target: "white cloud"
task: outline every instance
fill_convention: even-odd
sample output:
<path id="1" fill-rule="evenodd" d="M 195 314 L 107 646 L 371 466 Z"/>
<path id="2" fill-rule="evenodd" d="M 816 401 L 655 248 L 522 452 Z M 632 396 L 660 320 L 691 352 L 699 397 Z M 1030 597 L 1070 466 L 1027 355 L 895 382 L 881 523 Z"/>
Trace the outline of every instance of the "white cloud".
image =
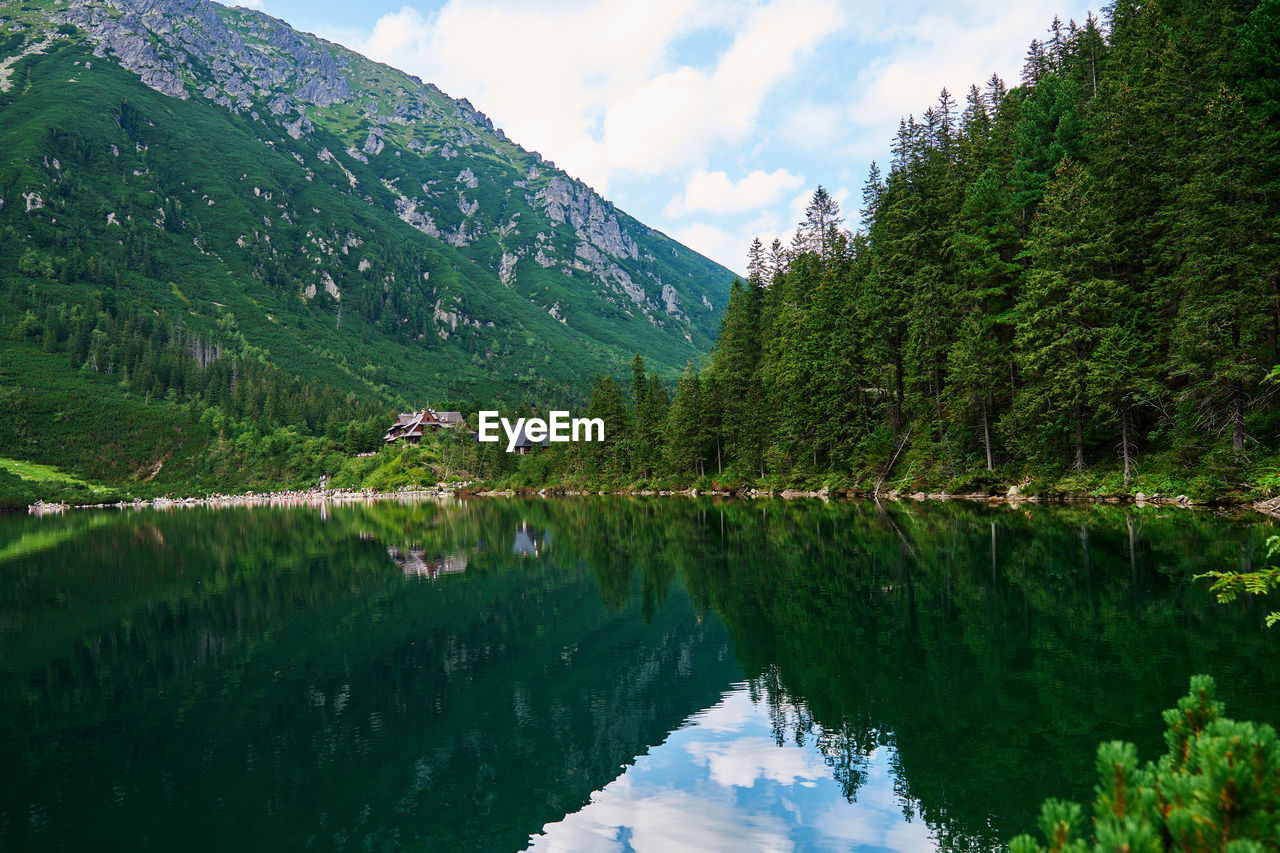
<path id="1" fill-rule="evenodd" d="M 824 154 L 842 145 L 846 140 L 849 130 L 849 121 L 846 109 L 836 104 L 822 104 L 806 101 L 792 106 L 776 131 L 782 139 L 795 148 L 809 153 Z"/>
<path id="2" fill-rule="evenodd" d="M 804 219 L 805 211 L 813 196 L 813 189 L 805 188 L 784 203 L 788 190 L 779 190 L 771 201 L 749 210 L 756 215 L 747 218 L 729 217 L 731 221 L 714 223 L 701 219 L 687 222 L 669 229 L 668 233 L 674 239 L 736 272 L 745 272 L 748 248 L 753 238 L 759 237 L 766 248 L 776 236 L 785 246 L 789 246 L 797 224 Z M 847 186 L 827 188 L 841 209 L 845 227 L 851 229 L 856 224 L 859 213 L 855 205 L 851 207 L 852 192 Z M 667 205 L 664 216 L 673 217 L 683 210 L 688 199 L 680 197 Z M 711 211 L 716 209 L 709 205 L 698 209 Z M 719 184 L 719 179 L 712 179 L 709 183 L 714 186 Z M 727 205 L 720 212 L 730 209 Z"/>
<path id="3" fill-rule="evenodd" d="M 945 84 L 962 107 L 968 84 L 984 82 L 995 69 L 1013 86 L 1028 42 L 1041 35 L 1055 11 L 1081 21 L 1087 7 L 1079 0 L 1033 0 L 1010 7 L 1005 0 L 900 0 L 895 5 L 828 0 L 556 0 L 537 5 L 514 0 L 409 0 L 414 3 L 380 18 L 369 31 L 327 29 L 326 36 L 433 82 L 454 96 L 468 98 L 519 143 L 542 153 L 643 220 L 735 270 L 743 270 L 751 237 L 788 240 L 818 182 L 828 187 L 843 204 L 847 225 L 857 223 L 859 195 L 835 187 L 859 186 L 870 160 L 884 162 L 900 116 L 923 113 Z"/>
<path id="4" fill-rule="evenodd" d="M 902 821 L 902 802 L 895 786 L 890 750 L 875 750 L 867 756 L 867 780 L 859 790 L 858 801 L 861 807 L 852 809 L 843 804 L 833 804 L 814 817 L 814 828 L 831 841 L 834 848 L 874 847 L 909 853 L 931 853 L 939 848 L 929 826 L 920 816 L 909 822 Z"/>
<path id="5" fill-rule="evenodd" d="M 849 208 L 850 199 L 852 198 L 852 193 L 848 187 L 842 186 L 831 192 L 832 197 L 839 207 L 847 226 L 851 216 L 856 216 L 857 211 Z"/>
<path id="6" fill-rule="evenodd" d="M 731 180 L 726 172 L 698 170 L 690 177 L 682 194 L 677 195 L 668 205 L 664 215 L 674 218 L 689 212 L 702 211 L 724 214 L 756 211 L 777 202 L 786 193 L 804 185 L 804 177 L 781 168 L 771 172 L 756 170 L 736 181 Z"/>
<path id="7" fill-rule="evenodd" d="M 850 220 L 857 217 L 857 210 L 849 209 L 848 205 L 852 195 L 850 189 L 845 186 L 826 188 L 829 194 L 839 207 L 840 214 L 844 221 L 845 227 L 849 227 Z M 790 203 L 791 225 L 793 226 L 805 220 L 806 210 L 813 198 L 816 187 L 806 190 L 793 197 Z"/>
<path id="8" fill-rule="evenodd" d="M 732 230 L 705 222 L 692 222 L 673 229 L 669 234 L 672 238 L 732 270 L 740 272 L 745 270 L 747 250 L 754 234 L 740 229 Z"/>
<path id="9" fill-rule="evenodd" d="M 994 71 L 1011 87 L 1018 84 L 1024 53 L 1032 38 L 1041 38 L 1055 13 L 1082 21 L 1086 8 L 1076 0 L 1067 0 L 1078 9 L 1064 9 L 1061 0 L 1038 0 L 1011 5 L 993 0 L 972 0 L 939 8 L 935 6 L 901 14 L 897 20 L 910 23 L 886 25 L 877 40 L 890 49 L 859 72 L 853 91 L 857 93 L 847 111 L 848 118 L 863 131 L 850 141 L 849 154 L 887 149 L 900 119 L 911 113 L 919 117 L 926 108 L 936 103 L 941 88 L 947 87 L 963 111 L 966 94 L 973 83 L 981 89 Z"/>
<path id="10" fill-rule="evenodd" d="M 759 710 L 751 700 L 746 682 L 734 684 L 731 690 L 721 694 L 721 702 L 697 712 L 690 717 L 688 723 L 701 731 L 716 734 L 723 734 L 741 731 L 758 718 Z"/>
<path id="11" fill-rule="evenodd" d="M 813 191 L 808 189 L 794 196 L 791 200 L 789 208 L 790 215 L 789 220 L 789 225 L 793 227 L 800 222 L 804 220 L 806 208 L 812 199 Z"/>
<path id="12" fill-rule="evenodd" d="M 435 14 L 427 15 L 407 6 L 378 20 L 368 37 L 350 45 L 370 57 L 416 73 L 456 96 L 466 96 L 524 146 L 540 150 L 571 172 L 603 189 L 615 173 L 655 174 L 700 166 L 716 149 L 752 133 L 764 101 L 821 39 L 839 27 L 844 16 L 838 0 L 652 0 L 643 4 L 624 0 L 589 0 L 551 5 L 482 0 L 450 0 Z M 671 67 L 671 49 L 676 39 L 713 28 L 728 28 L 733 37 L 709 68 Z"/>

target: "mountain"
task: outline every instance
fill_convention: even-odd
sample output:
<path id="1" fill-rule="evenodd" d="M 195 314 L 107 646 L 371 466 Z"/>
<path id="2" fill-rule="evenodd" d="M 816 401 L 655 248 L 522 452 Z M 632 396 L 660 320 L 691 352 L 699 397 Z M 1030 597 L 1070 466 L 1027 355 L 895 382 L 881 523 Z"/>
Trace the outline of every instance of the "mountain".
<path id="1" fill-rule="evenodd" d="M 668 377 L 710 349 L 734 274 L 623 212 L 538 153 L 524 150 L 465 100 L 254 10 L 225 7 L 205 0 L 11 1 L 0 5 L 0 226 L 6 250 L 0 258 L 0 283 L 10 294 L 0 313 L 7 337 L 55 352 L 70 350 L 72 367 L 102 373 L 126 370 L 127 330 L 148 324 L 148 340 L 176 341 L 201 370 L 218 358 L 251 356 L 285 375 L 382 402 L 565 398 L 596 372 L 622 374 L 635 351 Z"/>

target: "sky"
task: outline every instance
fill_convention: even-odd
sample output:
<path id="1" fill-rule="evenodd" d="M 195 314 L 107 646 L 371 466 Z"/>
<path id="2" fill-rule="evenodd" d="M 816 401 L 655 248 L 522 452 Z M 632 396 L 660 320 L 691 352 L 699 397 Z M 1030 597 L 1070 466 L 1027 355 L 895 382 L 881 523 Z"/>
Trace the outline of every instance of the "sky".
<path id="1" fill-rule="evenodd" d="M 333 0 L 240 0 L 245 4 L 431 82 L 453 97 L 466 98 L 524 148 L 538 152 L 643 222 L 741 273 L 751 238 L 788 240 L 815 188 L 823 184 L 841 204 L 848 227 L 857 225 L 862 188 L 872 159 L 887 167 L 890 144 L 901 117 L 922 113 L 947 86 L 962 105 L 969 86 L 996 74 L 1016 86 L 1028 44 L 1043 35 L 1055 15 L 1082 22 L 1091 6 L 1078 0 L 899 0 L 891 3 L 836 0 L 440 0 L 337 2 Z"/>

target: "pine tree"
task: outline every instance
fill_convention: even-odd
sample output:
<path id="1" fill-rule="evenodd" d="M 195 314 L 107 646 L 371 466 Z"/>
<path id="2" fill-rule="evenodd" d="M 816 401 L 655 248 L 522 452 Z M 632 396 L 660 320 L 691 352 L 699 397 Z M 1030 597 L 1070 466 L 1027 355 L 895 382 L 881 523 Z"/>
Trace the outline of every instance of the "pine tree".
<path id="1" fill-rule="evenodd" d="M 1019 221 L 1024 231 L 1029 224 L 1046 186 L 1057 166 L 1064 158 L 1076 155 L 1079 149 L 1082 131 L 1075 88 L 1056 74 L 1045 74 L 1022 103 L 1018 129 L 1018 156 L 1014 164 L 1013 179 L 1017 191 L 1013 199 L 1014 208 L 1022 213 Z"/>
<path id="2" fill-rule="evenodd" d="M 884 188 L 879 167 L 873 159 L 870 165 L 868 176 L 864 185 L 862 193 L 862 204 L 861 225 L 864 230 L 869 227 L 870 223 L 874 220 Z"/>
<path id="3" fill-rule="evenodd" d="M 601 418 L 604 423 L 604 441 L 582 445 L 589 449 L 589 460 L 599 472 L 610 477 L 625 476 L 630 473 L 631 424 L 621 391 L 614 379 L 608 375 L 595 379 L 587 409 L 587 418 Z"/>
<path id="4" fill-rule="evenodd" d="M 766 286 L 768 275 L 768 263 L 765 256 L 763 245 L 758 237 L 754 237 L 748 249 L 748 282 L 751 286 L 759 288 Z"/>
<path id="5" fill-rule="evenodd" d="M 997 406 L 1011 395 L 1006 367 L 1013 337 L 1011 310 L 1017 296 L 1017 284 L 1021 269 L 1014 259 L 1019 249 L 1015 228 L 1009 218 L 1009 190 L 994 169 L 987 169 L 968 187 L 964 202 L 956 219 L 950 247 L 961 286 L 958 307 L 963 316 L 948 361 L 951 395 L 959 413 L 978 411 L 979 429 L 987 471 L 994 469 L 993 434 Z"/>
<path id="6" fill-rule="evenodd" d="M 646 477 L 653 476 L 662 460 L 662 450 L 667 424 L 669 404 L 668 394 L 656 374 L 651 374 L 647 377 L 645 392 L 641 403 L 637 406 L 635 424 L 636 445 L 635 460 L 642 476 Z"/>
<path id="7" fill-rule="evenodd" d="M 760 289 L 735 279 L 731 287 L 729 303 L 721 324 L 720 335 L 711 356 L 710 377 L 721 406 L 720 430 L 718 436 L 718 455 L 726 454 L 744 461 L 753 470 L 758 470 L 763 451 L 764 436 L 762 426 L 766 419 L 767 403 L 761 381 L 761 338 L 760 333 L 761 299 Z M 774 288 L 787 277 L 783 275 L 775 277 Z"/>
<path id="8" fill-rule="evenodd" d="M 1097 748 L 1098 783 L 1091 818 L 1087 823 L 1080 805 L 1053 799 L 1044 802 L 1038 824 L 1048 846 L 1043 848 L 1029 835 L 1018 836 L 1009 846 L 1012 853 L 1101 853 L 1105 851 L 1260 851 L 1276 849 L 1276 828 L 1280 823 L 1280 740 L 1270 725 L 1236 721 L 1223 717 L 1223 704 L 1216 700 L 1216 683 L 1208 675 L 1191 676 L 1189 693 L 1163 714 L 1167 752 L 1158 760 L 1139 766 L 1136 746 L 1113 740 Z"/>
<path id="9" fill-rule="evenodd" d="M 1108 252 L 1101 230 L 1087 172 L 1067 160 L 1048 188 L 1024 250 L 1030 266 L 1017 312 L 1017 344 L 1029 384 L 1020 391 L 1019 403 L 1025 412 L 1047 416 L 1050 423 L 1065 422 L 1070 432 L 1074 469 L 1083 471 L 1086 463 L 1084 434 L 1087 423 L 1093 355 L 1113 310 L 1111 300 L 1117 283 L 1104 277 Z"/>
<path id="10" fill-rule="evenodd" d="M 704 398 L 702 383 L 696 367 L 690 362 L 682 375 L 668 413 L 666 444 L 668 465 L 679 474 L 704 475 L 707 452 L 707 433 L 706 412 L 707 402 Z"/>
<path id="11" fill-rule="evenodd" d="M 631 384 L 632 400 L 633 406 L 638 409 L 643 403 L 647 387 L 647 377 L 645 364 L 641 356 L 637 351 L 634 355 L 631 367 L 632 380 Z"/>
<path id="12" fill-rule="evenodd" d="M 815 253 L 820 257 L 825 258 L 830 254 L 839 225 L 843 222 L 838 203 L 821 184 L 816 190 L 805 212 L 805 220 L 796 231 L 797 247 Z"/>

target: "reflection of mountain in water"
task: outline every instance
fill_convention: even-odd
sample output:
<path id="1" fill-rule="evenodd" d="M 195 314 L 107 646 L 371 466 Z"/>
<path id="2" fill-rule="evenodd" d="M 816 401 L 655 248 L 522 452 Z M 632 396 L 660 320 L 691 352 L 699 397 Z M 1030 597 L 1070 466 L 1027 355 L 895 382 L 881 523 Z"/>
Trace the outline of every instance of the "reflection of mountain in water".
<path id="1" fill-rule="evenodd" d="M 403 550 L 392 546 L 387 549 L 388 556 L 401 568 L 404 575 L 435 579 L 441 575 L 461 573 L 467 569 L 468 558 L 462 553 L 444 556 L 438 554 L 428 559 L 424 548 L 415 546 Z"/>
<path id="2" fill-rule="evenodd" d="M 9 623 L 0 625 L 0 849 L 201 850 L 518 849 L 536 829 L 584 806 L 590 796 L 741 675 L 719 620 L 700 621 L 682 590 L 648 623 L 635 600 L 616 610 L 603 601 L 588 567 L 546 560 L 546 522 L 526 531 L 543 559 L 523 561 L 504 547 L 483 548 L 521 527 L 520 505 L 495 503 L 411 512 L 400 506 L 335 508 L 328 525 L 313 510 L 123 517 L 127 526 L 94 531 L 34 556 L 0 579 L 0 615 L 42 607 L 60 589 L 66 603 L 45 608 L 30 622 L 58 629 L 33 631 L 20 659 L 10 658 Z M 446 584 L 415 583 L 409 575 L 466 567 Z M 144 518 L 165 535 L 139 536 Z M 109 589 L 116 574 L 132 598 Z"/>

